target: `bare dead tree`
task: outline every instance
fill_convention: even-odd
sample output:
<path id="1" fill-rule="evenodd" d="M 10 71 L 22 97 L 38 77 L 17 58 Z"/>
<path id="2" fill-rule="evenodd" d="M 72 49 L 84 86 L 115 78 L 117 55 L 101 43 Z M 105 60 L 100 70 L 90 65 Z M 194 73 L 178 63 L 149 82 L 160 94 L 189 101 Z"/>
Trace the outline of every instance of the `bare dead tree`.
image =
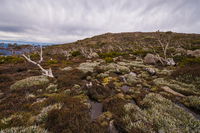
<path id="1" fill-rule="evenodd" d="M 168 51 L 170 46 L 172 42 L 172 33 L 165 33 L 164 35 L 158 31 L 155 34 L 157 40 L 159 45 L 160 46 L 162 50 L 163 56 L 160 55 L 159 52 L 158 53 L 155 49 L 155 46 L 150 45 L 150 46 L 155 54 L 157 58 L 163 66 L 164 65 L 175 65 L 175 63 L 173 59 L 174 58 L 168 58 Z"/>
<path id="2" fill-rule="evenodd" d="M 47 77 L 52 77 L 53 78 L 54 77 L 52 71 L 52 69 L 50 68 L 47 70 L 43 68 L 40 64 L 43 60 L 43 53 L 42 46 L 40 46 L 40 60 L 38 62 L 31 60 L 30 55 L 26 56 L 25 54 L 22 55 L 27 61 L 37 66 L 41 69 L 42 73 L 42 75 L 49 76 Z"/>

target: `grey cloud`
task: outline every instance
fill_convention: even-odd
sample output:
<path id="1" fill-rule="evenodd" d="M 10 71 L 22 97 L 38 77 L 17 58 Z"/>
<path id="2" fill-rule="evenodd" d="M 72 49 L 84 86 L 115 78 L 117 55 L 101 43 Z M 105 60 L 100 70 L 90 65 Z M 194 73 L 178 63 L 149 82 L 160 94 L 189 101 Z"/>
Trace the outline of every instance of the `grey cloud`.
<path id="1" fill-rule="evenodd" d="M 15 40 L 42 41 L 56 42 L 58 43 L 75 41 L 76 40 L 95 35 L 107 32 L 123 32 L 146 31 L 166 30 L 170 30 L 178 32 L 185 32 L 200 33 L 200 7 L 199 9 L 200 1 L 198 0 L 127 0 L 78 0 L 74 1 L 70 0 L 0 0 L 0 39 L 5 39 L 7 38 Z"/>

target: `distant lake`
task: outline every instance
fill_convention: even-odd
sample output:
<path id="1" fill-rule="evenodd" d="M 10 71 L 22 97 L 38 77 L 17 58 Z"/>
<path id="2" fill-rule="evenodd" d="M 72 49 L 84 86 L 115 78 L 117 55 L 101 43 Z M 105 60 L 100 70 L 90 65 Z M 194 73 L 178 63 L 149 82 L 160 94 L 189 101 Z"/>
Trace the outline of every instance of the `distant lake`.
<path id="1" fill-rule="evenodd" d="M 47 43 L 35 42 L 19 41 L 2 40 L 1 40 L 0 41 L 0 55 L 18 55 L 23 53 L 30 52 L 34 50 L 40 46 L 55 45 L 52 43 Z M 18 49 L 14 49 L 18 46 L 22 46 L 23 45 L 28 46 L 23 48 Z"/>

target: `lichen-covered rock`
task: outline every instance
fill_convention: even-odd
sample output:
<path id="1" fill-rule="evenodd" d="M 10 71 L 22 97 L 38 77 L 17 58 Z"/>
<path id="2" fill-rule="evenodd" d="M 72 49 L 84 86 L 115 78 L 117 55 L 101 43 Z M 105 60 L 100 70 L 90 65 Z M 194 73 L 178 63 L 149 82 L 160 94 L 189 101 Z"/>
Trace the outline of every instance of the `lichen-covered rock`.
<path id="1" fill-rule="evenodd" d="M 151 93 L 147 95 L 142 102 L 142 104 L 145 108 L 144 113 L 146 114 L 146 118 L 151 121 L 152 120 L 153 120 L 154 127 L 155 125 L 158 130 L 163 130 L 163 131 L 168 133 L 169 132 L 186 133 L 193 132 L 191 133 L 196 133 L 200 131 L 200 120 L 196 119 L 193 115 L 174 103 L 158 94 L 152 93 Z"/>
<path id="2" fill-rule="evenodd" d="M 126 75 L 125 76 L 127 84 L 132 85 L 132 84 L 136 84 L 136 83 L 140 82 L 140 79 L 136 77 L 138 76 L 133 72 L 132 72 Z"/>
<path id="3" fill-rule="evenodd" d="M 122 73 L 126 73 L 130 72 L 130 71 L 129 67 L 126 66 L 113 63 L 109 63 L 111 64 L 105 65 L 100 67 L 102 70 L 111 72 Z"/>
<path id="4" fill-rule="evenodd" d="M 29 127 L 16 127 L 5 129 L 0 131 L 2 133 L 48 133 L 47 130 L 41 128 L 37 126 L 31 126 Z"/>
<path id="5" fill-rule="evenodd" d="M 187 107 L 195 109 L 200 111 L 200 97 L 196 96 L 190 96 L 186 97 L 183 101 L 184 105 L 188 106 Z"/>
<path id="6" fill-rule="evenodd" d="M 77 69 L 78 69 L 85 73 L 89 72 L 93 72 L 95 67 L 99 65 L 101 63 L 97 62 L 84 62 L 86 63 L 81 63 Z"/>
<path id="7" fill-rule="evenodd" d="M 21 79 L 23 80 L 18 81 L 12 85 L 11 85 L 10 89 L 14 90 L 19 89 L 24 89 L 34 86 L 39 86 L 48 84 L 50 82 L 47 76 L 33 76 L 25 79 Z"/>
<path id="8" fill-rule="evenodd" d="M 158 78 L 152 81 L 156 84 L 154 85 L 161 86 L 167 86 L 174 90 L 175 91 L 176 91 L 185 95 L 200 95 L 200 91 L 197 89 L 196 88 L 194 85 L 188 84 L 187 84 L 173 80 L 169 80 L 162 78 Z"/>

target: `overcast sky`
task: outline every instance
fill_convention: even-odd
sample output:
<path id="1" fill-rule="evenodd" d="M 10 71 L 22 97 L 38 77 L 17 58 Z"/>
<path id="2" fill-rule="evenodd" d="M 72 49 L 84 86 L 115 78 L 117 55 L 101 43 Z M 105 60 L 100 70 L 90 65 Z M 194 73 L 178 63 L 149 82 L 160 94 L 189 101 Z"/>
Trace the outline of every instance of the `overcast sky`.
<path id="1" fill-rule="evenodd" d="M 9 40 L 21 40 L 30 41 L 47 42 L 60 43 L 69 42 L 108 32 L 120 32 L 151 31 L 161 30 L 162 31 L 169 31 L 193 33 L 200 33 L 200 0 L 0 0 L 0 39 Z"/>

